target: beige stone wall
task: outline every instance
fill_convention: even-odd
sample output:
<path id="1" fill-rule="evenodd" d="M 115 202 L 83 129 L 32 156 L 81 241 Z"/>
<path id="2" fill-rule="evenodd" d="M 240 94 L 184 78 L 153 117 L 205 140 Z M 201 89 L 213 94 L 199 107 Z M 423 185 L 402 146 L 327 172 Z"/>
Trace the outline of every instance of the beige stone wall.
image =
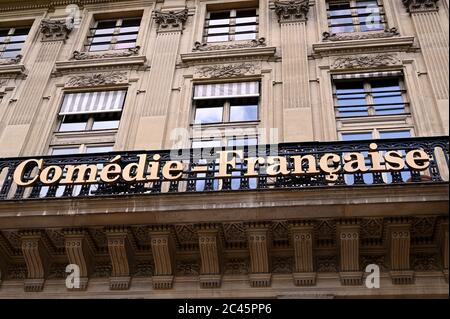
<path id="1" fill-rule="evenodd" d="M 336 121 L 333 109 L 331 74 L 360 70 L 367 71 L 403 70 L 413 118 L 407 120 L 417 136 L 448 134 L 448 1 L 438 1 L 438 9 L 409 10 L 399 1 L 383 1 L 388 27 L 398 29 L 399 35 L 356 40 L 334 41 L 324 40 L 322 34 L 327 31 L 326 0 L 309 0 L 309 10 L 299 19 L 288 21 L 278 17 L 273 0 L 258 0 L 260 20 L 259 36 L 266 39 L 265 45 L 237 50 L 193 51 L 194 42 L 202 40 L 204 21 L 207 8 L 241 4 L 246 1 L 186 0 L 157 2 L 138 0 L 126 1 L 97 1 L 81 7 L 81 25 L 68 33 L 67 38 L 54 41 L 41 41 L 40 20 L 66 17 L 65 4 L 49 9 L 45 3 L 17 8 L 15 2 L 1 1 L 0 22 L 3 26 L 21 20 L 32 20 L 32 27 L 20 63 L 0 65 L 0 156 L 16 156 L 46 154 L 50 145 L 79 141 L 94 142 L 114 142 L 117 150 L 170 148 L 175 145 L 170 136 L 174 128 L 190 129 L 192 108 L 192 89 L 194 84 L 227 78 L 220 74 L 220 67 L 227 66 L 236 70 L 228 80 L 252 79 L 261 80 L 262 86 L 259 124 L 252 129 L 264 128 L 267 142 L 270 137 L 270 128 L 277 128 L 279 141 L 338 140 Z M 111 72 L 124 72 L 127 79 L 101 88 L 129 88 L 120 128 L 116 134 L 63 135 L 53 134 L 58 122 L 57 114 L 64 93 L 73 90 L 65 85 L 71 77 L 100 73 L 108 77 Z M 129 57 L 86 60 L 72 60 L 73 51 L 81 51 L 89 29 L 95 16 L 119 16 L 124 12 L 136 12 L 143 17 L 137 45 L 141 47 L 138 54 Z M 188 17 L 182 28 L 161 28 L 153 17 L 155 11 L 180 10 L 188 7 Z M 350 60 L 360 56 L 370 56 L 370 62 L 349 70 L 336 67 L 336 59 L 346 57 Z M 204 65 L 216 66 L 218 73 L 199 78 L 198 73 Z M 250 64 L 253 71 L 249 75 L 241 70 L 242 64 Z M 80 85 L 76 90 L 91 89 L 92 84 Z M 353 128 L 365 127 L 363 123 L 350 123 Z M 393 59 L 384 64 L 383 57 L 387 54 Z M 188 138 L 181 141 L 184 146 L 191 146 Z M 390 126 L 389 122 L 376 124 Z"/>

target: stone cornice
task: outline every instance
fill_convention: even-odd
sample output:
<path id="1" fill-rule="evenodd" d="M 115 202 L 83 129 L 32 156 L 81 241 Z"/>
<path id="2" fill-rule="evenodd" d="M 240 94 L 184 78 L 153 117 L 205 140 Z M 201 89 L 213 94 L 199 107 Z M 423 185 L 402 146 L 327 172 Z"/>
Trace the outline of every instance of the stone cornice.
<path id="1" fill-rule="evenodd" d="M 186 7 L 185 9 L 177 11 L 154 11 L 154 18 L 158 26 L 158 32 L 173 31 L 182 31 L 184 23 L 187 21 L 189 11 Z"/>
<path id="2" fill-rule="evenodd" d="M 336 33 L 323 32 L 323 41 L 338 41 L 361 40 L 369 39 L 384 38 L 389 38 L 400 35 L 396 27 L 388 29 L 383 31 L 371 32 L 362 32 L 342 33 L 334 34 Z"/>
<path id="3" fill-rule="evenodd" d="M 224 50 L 203 51 L 199 51 L 190 53 L 181 54 L 181 59 L 183 63 L 191 63 L 191 64 L 207 62 L 218 60 L 223 60 L 232 61 L 237 59 L 246 58 L 259 58 L 266 59 L 275 56 L 276 51 L 276 47 L 257 47 L 253 48 L 244 48 Z"/>
<path id="4" fill-rule="evenodd" d="M 279 18 L 280 23 L 288 22 L 307 21 L 307 15 L 309 11 L 310 1 L 308 0 L 291 0 L 289 1 L 275 1 L 274 3 L 275 7 L 275 11 Z"/>
<path id="5" fill-rule="evenodd" d="M 145 67 L 146 57 L 144 56 L 132 56 L 128 57 L 104 58 L 87 59 L 81 60 L 59 61 L 55 63 L 55 74 L 62 72 L 67 72 L 87 69 L 92 70 L 110 68 L 129 68 L 131 67 L 136 68 Z"/>
<path id="6" fill-rule="evenodd" d="M 437 11 L 439 10 L 438 3 L 437 5 L 438 0 L 402 0 L 403 4 L 406 8 L 408 12 L 412 13 L 425 12 L 433 11 Z"/>
<path id="7" fill-rule="evenodd" d="M 124 0 L 43 0 L 39 1 L 31 0 L 26 1 L 3 1 L 7 3 L 0 4 L 0 12 L 16 11 L 21 10 L 49 9 L 51 9 L 57 6 L 66 6 L 72 4 L 76 4 L 82 6 L 88 4 L 98 4 L 110 2 L 119 2 Z"/>

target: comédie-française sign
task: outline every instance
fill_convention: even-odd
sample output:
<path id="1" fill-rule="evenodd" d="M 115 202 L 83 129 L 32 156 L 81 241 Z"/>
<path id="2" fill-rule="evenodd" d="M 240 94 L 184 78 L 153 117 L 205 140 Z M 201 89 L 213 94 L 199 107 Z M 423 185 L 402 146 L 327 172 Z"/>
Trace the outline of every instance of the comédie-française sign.
<path id="1" fill-rule="evenodd" d="M 267 176 L 284 176 L 288 175 L 297 176 L 307 175 L 309 176 L 323 174 L 329 182 L 336 181 L 338 174 L 347 173 L 393 172 L 408 169 L 419 171 L 423 171 L 429 168 L 430 159 L 427 153 L 419 149 L 410 150 L 404 154 L 400 151 L 393 151 L 379 152 L 377 143 L 371 143 L 365 157 L 364 152 L 350 152 L 339 155 L 334 153 L 327 153 L 320 156 L 310 155 L 251 157 L 245 158 L 243 150 L 226 150 L 217 152 L 217 170 L 214 178 L 232 178 L 231 172 L 241 162 L 245 170 L 244 177 L 258 177 L 261 172 L 261 167 Z M 121 165 L 121 156 L 117 155 L 101 168 L 94 164 L 70 165 L 61 166 L 53 165 L 46 165 L 45 159 L 29 159 L 22 162 L 16 167 L 13 177 L 14 181 L 18 186 L 25 187 L 32 186 L 39 182 L 43 185 L 51 186 L 56 185 L 95 184 L 99 183 L 112 184 L 120 182 L 135 183 L 158 181 L 174 181 L 182 179 L 187 165 L 181 161 L 168 161 L 161 163 L 161 155 L 155 154 L 150 158 L 146 153 L 137 155 L 138 160 L 125 166 Z M 208 166 L 200 164 L 190 170 L 196 173 L 204 173 L 208 172 Z"/>

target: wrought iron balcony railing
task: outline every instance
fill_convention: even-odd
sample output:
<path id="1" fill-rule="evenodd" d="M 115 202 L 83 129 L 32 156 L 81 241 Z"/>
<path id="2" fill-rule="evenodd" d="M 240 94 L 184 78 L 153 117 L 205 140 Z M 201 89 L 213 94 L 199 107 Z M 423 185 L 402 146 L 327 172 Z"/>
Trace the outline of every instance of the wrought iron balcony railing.
<path id="1" fill-rule="evenodd" d="M 62 198 L 85 198 L 102 196 L 147 195 L 167 193 L 215 192 L 261 190 L 321 188 L 332 187 L 355 187 L 400 184 L 411 184 L 444 183 L 448 181 L 449 142 L 447 137 L 428 137 L 391 140 L 382 140 L 343 142 L 321 142 L 293 143 L 239 147 L 235 148 L 194 149 L 175 151 L 148 151 L 116 152 L 96 154 L 49 156 L 26 158 L 0 158 L 0 201 L 35 200 Z"/>

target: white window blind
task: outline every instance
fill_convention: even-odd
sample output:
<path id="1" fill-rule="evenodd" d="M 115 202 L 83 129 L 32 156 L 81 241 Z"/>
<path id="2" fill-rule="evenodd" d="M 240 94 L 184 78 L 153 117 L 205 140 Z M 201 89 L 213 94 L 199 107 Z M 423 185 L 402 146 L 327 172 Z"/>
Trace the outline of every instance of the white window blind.
<path id="1" fill-rule="evenodd" d="M 123 107 L 126 95 L 126 90 L 121 90 L 119 91 L 102 91 L 78 93 L 67 93 L 65 94 L 63 103 L 59 115 L 79 114 L 101 113 L 112 112 L 120 112 Z"/>
<path id="2" fill-rule="evenodd" d="M 376 72 L 360 73 L 338 74 L 332 75 L 332 79 L 335 80 L 358 79 L 375 78 L 395 77 L 399 77 L 403 75 L 403 71 L 387 71 L 385 72 Z"/>
<path id="3" fill-rule="evenodd" d="M 255 97 L 259 96 L 259 82 L 237 82 L 233 83 L 227 83 L 207 84 L 195 85 L 194 92 L 194 100 L 205 99 L 229 98 L 250 97 Z"/>

